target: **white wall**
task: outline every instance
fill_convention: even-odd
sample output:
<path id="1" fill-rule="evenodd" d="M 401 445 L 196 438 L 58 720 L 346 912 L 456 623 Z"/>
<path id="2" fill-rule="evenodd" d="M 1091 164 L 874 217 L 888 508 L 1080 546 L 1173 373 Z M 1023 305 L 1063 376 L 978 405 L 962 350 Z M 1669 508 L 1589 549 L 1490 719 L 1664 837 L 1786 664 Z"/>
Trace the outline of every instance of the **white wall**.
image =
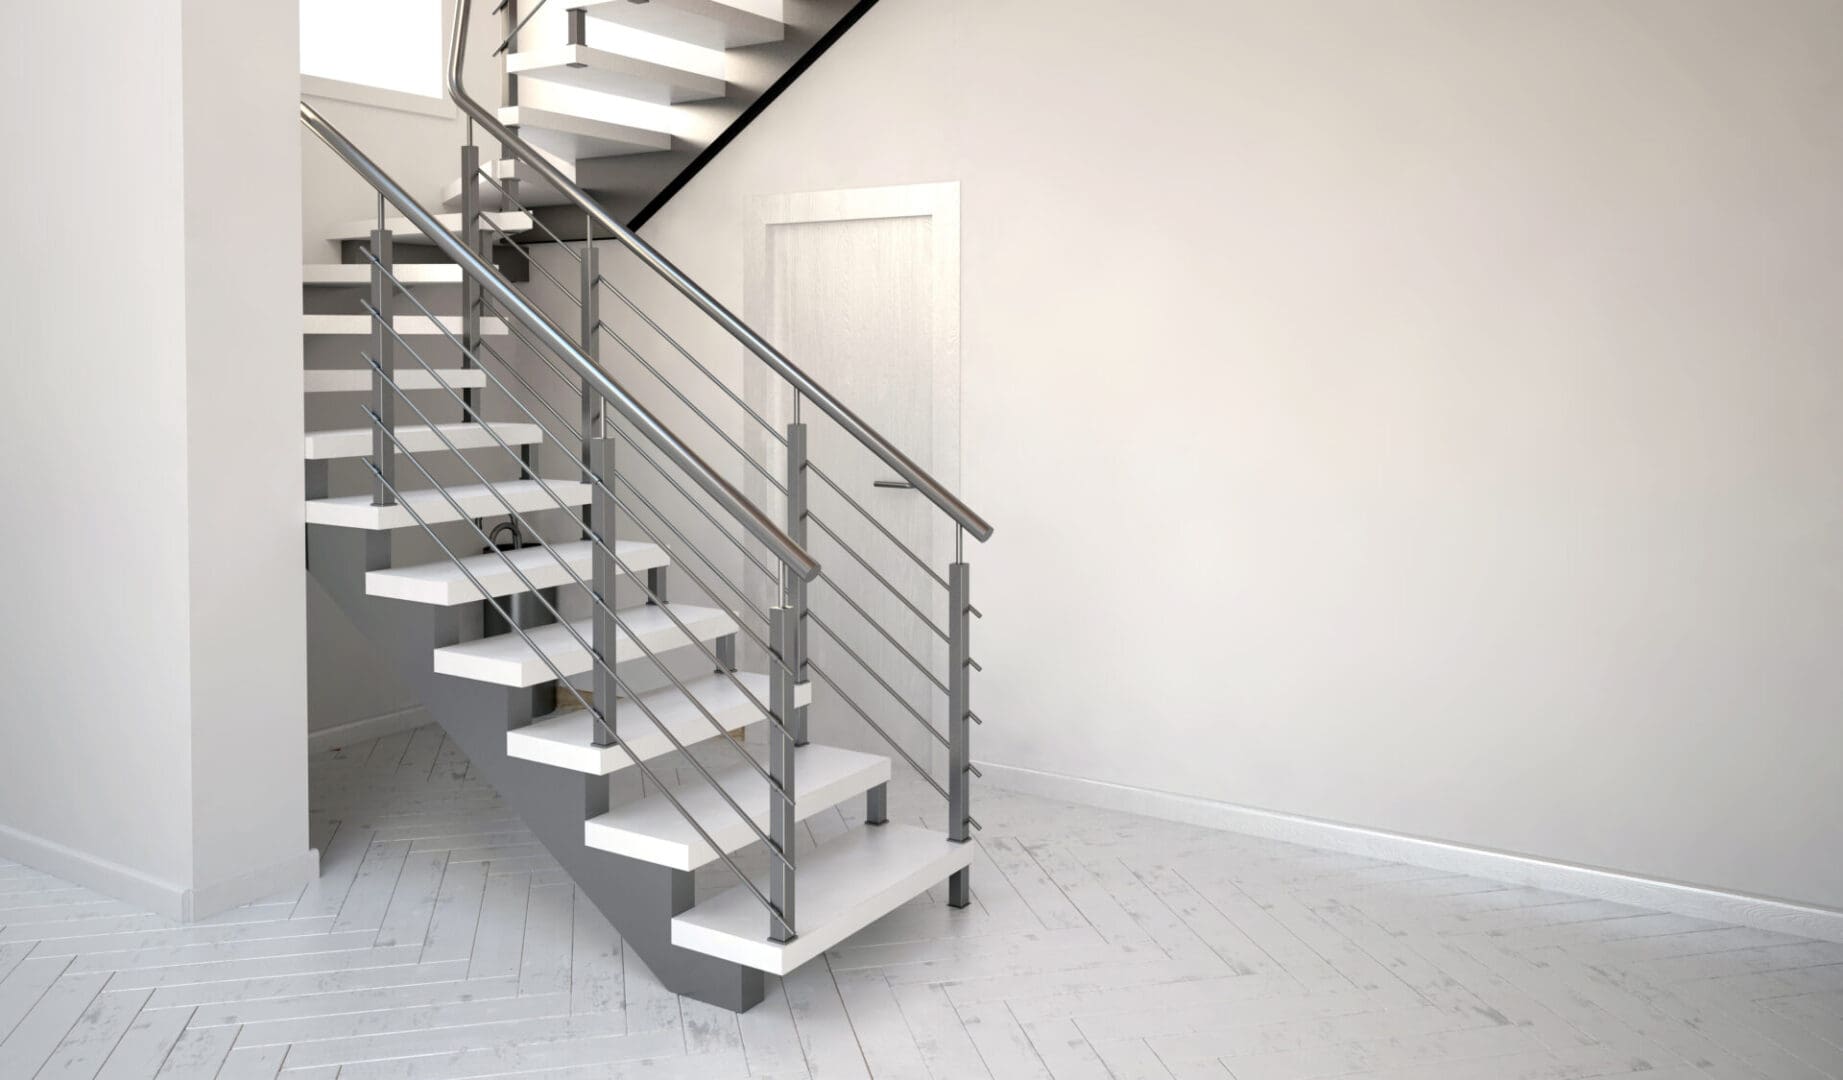
<path id="1" fill-rule="evenodd" d="M 5 203 L 21 208 L 3 289 L 6 319 L 24 329 L 6 363 L 4 494 L 23 524 L 4 537 L 10 611 L 0 677 L 10 696 L 0 719 L 0 853 L 177 917 L 199 916 L 305 880 L 315 863 L 307 846 L 303 618 L 300 560 L 298 280 L 291 249 L 263 242 L 290 233 L 298 196 L 293 15 L 217 0 L 108 1 L 34 7 L 9 44 L 2 78 L 10 101 L 8 140 L 42 165 L 8 174 Z M 72 65 L 45 41 L 84 41 L 85 64 Z"/>
<path id="2" fill-rule="evenodd" d="M 1821 0 L 1776 4 L 1773 18 L 1719 0 L 1530 6 L 1505 0 L 1165 4 L 885 0 L 648 226 L 663 251 L 739 309 L 748 203 L 756 194 L 948 180 L 963 183 L 963 493 L 998 529 L 975 554 L 980 758 L 1753 894 L 1842 908 L 1843 713 L 1843 365 L 1843 141 L 1838 135 L 1843 8 Z M 682 316 L 673 325 L 715 365 L 737 371 L 737 350 Z"/>

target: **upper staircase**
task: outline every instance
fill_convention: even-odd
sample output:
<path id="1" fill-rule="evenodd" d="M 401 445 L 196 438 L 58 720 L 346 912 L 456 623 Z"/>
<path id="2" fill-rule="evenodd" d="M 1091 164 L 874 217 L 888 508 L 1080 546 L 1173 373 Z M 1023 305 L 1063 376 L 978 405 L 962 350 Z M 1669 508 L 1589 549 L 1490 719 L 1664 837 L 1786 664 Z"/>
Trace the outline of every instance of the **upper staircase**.
<path id="1" fill-rule="evenodd" d="M 761 999 L 766 974 L 784 974 L 943 881 L 952 907 L 970 903 L 970 677 L 971 580 L 958 538 L 992 534 L 984 520 L 637 236 L 576 179 L 615 156 L 662 153 L 650 128 L 562 116 L 517 101 L 491 109 L 471 99 L 459 78 L 471 0 L 458 0 L 450 92 L 480 132 L 507 157 L 482 166 L 476 146 L 461 147 L 454 213 L 433 214 L 306 104 L 301 121 L 378 193 L 378 214 L 332 232 L 345 261 L 305 267 L 308 393 L 348 397 L 353 421 L 304 437 L 309 570 L 658 977 L 672 990 L 739 1010 Z M 779 0 L 557 0 L 570 40 L 509 46 L 507 71 L 668 107 L 720 99 L 724 81 L 693 69 L 691 50 L 752 49 L 787 39 Z M 944 514 L 956 538 L 953 561 L 936 570 L 808 456 L 808 419 L 836 426 Z M 789 394 L 786 416 L 723 382 L 600 271 L 603 252 L 636 259 L 732 336 Z M 605 338 L 654 376 L 648 391 L 688 410 L 766 489 L 781 497 L 765 510 L 601 363 Z M 575 261 L 566 308 L 539 309 L 497 265 L 551 272 L 528 248 L 542 237 Z M 944 829 L 888 820 L 894 758 L 945 799 Z M 805 851 L 795 845 L 799 821 L 861 797 L 864 823 Z M 602 300 L 613 298 L 671 346 L 648 360 L 601 318 Z M 809 740 L 808 712 L 822 707 L 889 754 Z M 814 501 L 841 521 L 859 515 L 864 551 L 829 526 L 826 562 L 808 544 Z M 568 244 L 526 200 L 556 198 L 593 243 Z M 876 567 L 890 559 L 911 559 L 926 572 L 928 596 L 909 596 Z M 725 424 L 694 404 L 714 390 L 741 408 Z M 900 602 L 900 626 L 860 592 L 874 581 Z M 829 672 L 812 655 L 817 635 L 840 662 L 854 670 Z M 918 672 L 929 688 L 921 699 L 896 688 Z M 833 560 L 869 571 L 846 580 L 828 569 Z M 697 874 L 716 874 L 726 887 L 699 891 Z M 903 748 L 919 724 L 928 752 Z M 621 32 L 587 32 L 605 18 Z"/>
<path id="2" fill-rule="evenodd" d="M 502 21 L 500 105 L 494 117 L 630 227 L 638 228 L 691 176 L 872 6 L 873 0 L 658 0 L 510 0 L 494 9 Z M 481 194 L 483 207 L 498 210 L 514 201 L 535 212 L 548 232 L 570 240 L 581 239 L 581 219 L 568 196 L 526 166 L 517 155 L 505 152 L 481 162 L 490 182 Z M 443 191 L 446 209 L 461 210 L 464 184 L 458 179 Z"/>

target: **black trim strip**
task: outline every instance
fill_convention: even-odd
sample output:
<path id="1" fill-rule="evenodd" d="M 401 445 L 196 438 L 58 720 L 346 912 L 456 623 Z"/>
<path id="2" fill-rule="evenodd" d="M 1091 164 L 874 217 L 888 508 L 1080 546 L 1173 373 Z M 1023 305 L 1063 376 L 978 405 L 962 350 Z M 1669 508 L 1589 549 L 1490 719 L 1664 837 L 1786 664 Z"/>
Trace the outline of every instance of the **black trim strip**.
<path id="1" fill-rule="evenodd" d="M 628 227 L 637 232 L 787 88 L 793 83 L 873 6 L 878 0 L 859 0 L 822 36 L 677 175 L 648 203 L 629 220 Z"/>

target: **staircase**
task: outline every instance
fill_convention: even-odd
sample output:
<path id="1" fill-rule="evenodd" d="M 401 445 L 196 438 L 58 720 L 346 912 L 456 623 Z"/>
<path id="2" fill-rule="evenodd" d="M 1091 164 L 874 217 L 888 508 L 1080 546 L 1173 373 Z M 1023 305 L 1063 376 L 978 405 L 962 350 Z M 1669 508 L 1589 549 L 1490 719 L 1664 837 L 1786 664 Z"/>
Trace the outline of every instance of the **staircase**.
<path id="1" fill-rule="evenodd" d="M 989 524 L 643 241 L 578 181 L 596 160 L 667 153 L 672 140 L 518 103 L 490 110 L 469 97 L 460 79 L 471 1 L 457 0 L 450 93 L 501 159 L 482 166 L 477 145 L 461 146 L 452 213 L 431 213 L 305 103 L 301 122 L 378 192 L 377 216 L 334 229 L 344 262 L 304 268 L 304 337 L 347 362 L 306 372 L 306 392 L 343 398 L 357 424 L 305 434 L 308 569 L 660 980 L 676 992 L 739 1011 L 762 999 L 767 974 L 783 975 L 943 881 L 952 907 L 970 903 L 970 704 L 972 606 L 962 538 L 989 538 Z M 722 80 L 621 53 L 623 40 L 675 41 L 697 50 L 749 49 L 784 37 L 774 0 L 555 0 L 567 8 L 566 40 L 509 47 L 509 74 L 568 82 L 669 107 L 721 97 Z M 601 273 L 603 253 L 632 260 L 664 280 L 790 390 L 791 412 L 772 418 L 721 379 Z M 935 570 L 811 458 L 805 415 L 838 428 L 944 514 L 956 537 L 954 562 Z M 896 759 L 944 800 L 944 830 L 889 821 L 888 792 Z M 797 853 L 797 823 L 830 807 L 863 798 L 865 824 Z M 771 514 L 693 448 L 714 438 L 738 454 L 737 468 L 780 496 Z M 822 705 L 890 754 L 809 740 L 808 712 Z M 652 404 L 613 378 L 600 356 L 607 340 L 651 375 Z M 568 299 L 568 310 L 540 310 L 502 270 L 546 274 Z M 607 298 L 624 323 L 648 326 L 669 346 L 648 358 L 601 315 Z M 929 596 L 905 595 L 878 566 L 911 559 L 927 573 Z M 812 512 L 816 496 L 835 521 L 854 516 L 877 545 L 861 550 Z M 565 208 L 584 244 L 556 235 L 527 199 Z M 870 581 L 891 593 L 909 626 L 878 617 L 862 591 Z M 574 260 L 574 288 L 558 280 L 532 246 L 545 242 Z M 704 425 L 692 435 L 672 429 L 651 408 L 668 402 Z M 894 668 L 914 668 L 930 687 L 921 702 L 893 686 Z M 714 391 L 735 407 L 728 425 L 695 404 Z M 902 748 L 914 724 L 928 733 L 932 762 Z M 821 635 L 833 660 L 856 670 L 827 672 L 809 645 Z M 825 564 L 810 549 L 808 525 L 818 521 L 828 544 Z M 602 16 L 638 38 L 586 32 Z M 827 571 L 833 561 L 858 568 L 847 581 Z M 562 394 L 533 385 L 534 364 Z M 523 18 L 508 39 L 535 33 Z"/>
<path id="2" fill-rule="evenodd" d="M 506 0 L 492 9 L 502 21 L 500 101 L 494 117 L 620 218 L 636 229 L 874 4 L 874 0 L 569 0 Z M 485 165 L 490 180 L 481 196 L 486 209 L 499 209 L 508 197 L 533 210 L 548 231 L 569 239 L 581 239 L 582 220 L 571 199 L 507 149 Z M 457 179 L 443 192 L 446 209 L 460 210 L 465 185 Z"/>

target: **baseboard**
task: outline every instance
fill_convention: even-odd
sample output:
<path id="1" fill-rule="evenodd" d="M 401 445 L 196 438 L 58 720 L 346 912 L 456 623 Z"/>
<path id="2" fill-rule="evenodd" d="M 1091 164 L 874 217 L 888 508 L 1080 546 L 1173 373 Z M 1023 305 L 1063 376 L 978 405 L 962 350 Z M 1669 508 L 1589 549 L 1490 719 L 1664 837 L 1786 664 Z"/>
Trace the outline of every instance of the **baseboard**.
<path id="1" fill-rule="evenodd" d="M 188 904 L 188 890 L 178 883 L 166 881 L 132 868 L 5 825 L 0 825 L 0 855 L 55 877 L 93 890 L 176 922 L 184 920 Z"/>
<path id="2" fill-rule="evenodd" d="M 410 708 L 361 719 L 310 732 L 308 745 L 309 753 L 317 753 L 364 741 L 385 737 L 426 725 L 433 722 L 425 708 L 417 706 Z"/>
<path id="3" fill-rule="evenodd" d="M 0 856 L 52 876 L 95 891 L 177 923 L 187 923 L 291 889 L 302 888 L 318 876 L 319 853 L 311 848 L 270 865 L 195 890 L 9 826 L 0 825 Z"/>
<path id="4" fill-rule="evenodd" d="M 182 921 L 189 922 L 207 917 L 288 891 L 301 890 L 319 876 L 319 851 L 310 848 L 270 865 L 187 891 L 182 898 Z"/>
<path id="5" fill-rule="evenodd" d="M 981 761 L 985 782 L 994 788 L 1116 810 L 1330 850 L 1632 905 L 1693 917 L 1843 943 L 1843 911 L 1641 877 L 1625 873 L 1397 834 L 1173 793 Z"/>

